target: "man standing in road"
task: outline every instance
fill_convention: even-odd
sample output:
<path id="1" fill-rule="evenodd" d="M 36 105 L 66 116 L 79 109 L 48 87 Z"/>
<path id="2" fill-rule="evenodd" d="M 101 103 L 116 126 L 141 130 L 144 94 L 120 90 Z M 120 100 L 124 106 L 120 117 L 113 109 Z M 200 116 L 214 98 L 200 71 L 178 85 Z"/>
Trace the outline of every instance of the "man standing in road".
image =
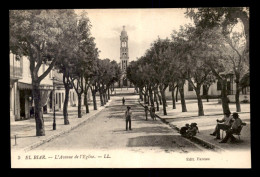
<path id="1" fill-rule="evenodd" d="M 122 103 L 124 106 L 125 104 L 125 100 L 123 96 Z"/>
<path id="2" fill-rule="evenodd" d="M 126 123 L 126 132 L 128 129 L 128 122 L 129 124 L 129 130 L 133 130 L 131 128 L 131 118 L 132 114 L 131 107 L 129 106 L 127 106 L 127 109 L 125 113 Z"/>

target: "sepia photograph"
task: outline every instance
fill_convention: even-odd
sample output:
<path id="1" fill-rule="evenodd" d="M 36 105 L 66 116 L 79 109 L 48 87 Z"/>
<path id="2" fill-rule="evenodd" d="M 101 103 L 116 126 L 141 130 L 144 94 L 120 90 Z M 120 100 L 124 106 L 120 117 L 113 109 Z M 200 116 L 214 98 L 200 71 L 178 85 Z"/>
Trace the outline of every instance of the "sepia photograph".
<path id="1" fill-rule="evenodd" d="M 183 168 L 251 168 L 251 139 L 249 29 L 250 7 L 196 7 L 188 8 L 78 9 L 17 9 L 9 10 L 9 69 L 10 93 L 9 98 L 11 168 Z"/>

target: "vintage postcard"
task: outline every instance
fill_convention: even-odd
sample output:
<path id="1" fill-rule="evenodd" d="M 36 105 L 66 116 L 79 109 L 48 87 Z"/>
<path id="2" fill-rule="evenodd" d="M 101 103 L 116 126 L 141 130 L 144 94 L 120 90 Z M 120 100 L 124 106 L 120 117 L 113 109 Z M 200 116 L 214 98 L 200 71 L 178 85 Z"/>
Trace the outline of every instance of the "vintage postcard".
<path id="1" fill-rule="evenodd" d="M 249 47 L 249 7 L 219 7 L 215 8 L 112 9 L 51 9 L 9 10 L 10 62 L 10 128 L 11 168 L 247 168 L 251 168 L 251 133 Z"/>

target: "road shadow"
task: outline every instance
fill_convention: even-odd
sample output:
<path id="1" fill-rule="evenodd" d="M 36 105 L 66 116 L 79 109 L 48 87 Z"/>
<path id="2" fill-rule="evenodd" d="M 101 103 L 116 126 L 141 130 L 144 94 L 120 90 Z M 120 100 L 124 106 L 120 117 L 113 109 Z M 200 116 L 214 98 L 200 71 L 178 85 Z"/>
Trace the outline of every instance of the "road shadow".
<path id="1" fill-rule="evenodd" d="M 133 123 L 136 124 L 150 124 L 157 125 L 155 124 L 159 125 L 160 120 L 158 119 L 154 120 L 150 118 L 152 117 L 149 116 L 147 122 L 145 116 L 144 116 L 142 117 L 141 118 L 132 120 Z"/>
<path id="2" fill-rule="evenodd" d="M 192 151 L 202 151 L 199 149 L 195 147 L 197 146 L 195 146 L 189 142 L 188 142 L 178 135 L 155 135 L 151 136 L 140 136 L 128 139 L 127 147 L 161 147 L 159 148 L 164 149 L 170 148 L 171 151 L 180 150 L 185 153 L 189 153 L 188 152 L 187 150 L 192 149 Z"/>
<path id="3" fill-rule="evenodd" d="M 134 121 L 132 124 L 132 131 L 128 131 L 128 133 L 143 133 L 147 134 L 158 133 L 173 133 L 173 131 L 167 127 L 158 126 L 148 127 L 134 127 Z M 122 130 L 125 131 L 125 127 L 123 128 L 122 126 L 122 129 L 113 130 L 113 134 L 114 133 L 122 132 Z"/>
<path id="4" fill-rule="evenodd" d="M 125 96 L 134 95 L 139 95 L 135 93 L 130 93 L 126 92 L 118 93 L 118 90 L 116 94 L 113 95 L 116 96 L 123 96 L 121 95 Z"/>

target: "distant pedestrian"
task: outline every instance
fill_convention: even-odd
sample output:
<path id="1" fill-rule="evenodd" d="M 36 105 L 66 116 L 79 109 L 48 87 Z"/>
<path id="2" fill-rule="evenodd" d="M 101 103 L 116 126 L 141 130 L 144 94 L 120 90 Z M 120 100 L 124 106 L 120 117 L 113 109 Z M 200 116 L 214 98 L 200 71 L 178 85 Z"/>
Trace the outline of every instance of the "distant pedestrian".
<path id="1" fill-rule="evenodd" d="M 125 100 L 123 96 L 122 103 L 124 106 L 125 104 Z"/>
<path id="2" fill-rule="evenodd" d="M 153 104 L 150 109 L 150 114 L 152 119 L 155 120 L 156 120 L 155 112 L 155 108 Z"/>
<path id="3" fill-rule="evenodd" d="M 127 110 L 125 112 L 126 126 L 126 132 L 128 129 L 128 122 L 129 124 L 129 130 L 133 130 L 131 128 L 131 118 L 132 114 L 131 107 L 129 106 L 127 106 Z"/>
<path id="4" fill-rule="evenodd" d="M 148 120 L 148 106 L 146 104 L 144 107 L 145 111 L 146 121 Z"/>

